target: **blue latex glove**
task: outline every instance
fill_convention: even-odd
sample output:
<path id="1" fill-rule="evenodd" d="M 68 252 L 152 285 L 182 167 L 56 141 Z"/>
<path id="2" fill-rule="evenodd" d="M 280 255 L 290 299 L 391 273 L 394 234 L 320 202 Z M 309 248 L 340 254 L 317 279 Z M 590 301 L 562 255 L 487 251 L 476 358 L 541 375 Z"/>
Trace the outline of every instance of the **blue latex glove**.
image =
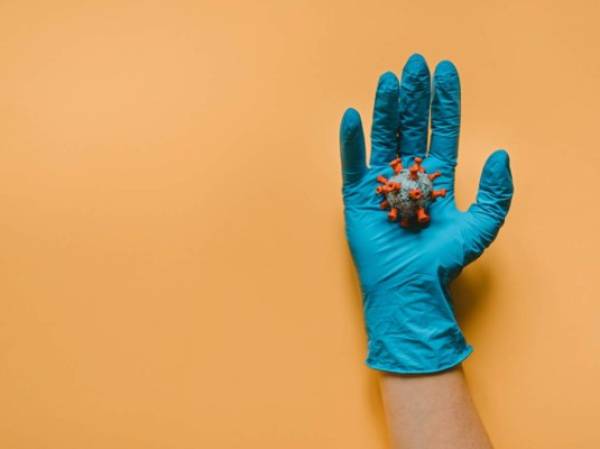
<path id="1" fill-rule="evenodd" d="M 488 159 L 483 170 L 476 202 L 464 213 L 455 206 L 454 181 L 460 121 L 460 86 L 458 74 L 453 64 L 447 61 L 440 62 L 434 73 L 432 102 L 430 75 L 425 60 L 419 55 L 412 55 L 404 68 L 401 83 L 393 73 L 387 72 L 380 77 L 376 93 L 371 140 L 370 168 L 365 163 L 365 144 L 360 116 L 356 110 L 348 109 L 343 116 L 340 133 L 346 229 L 347 237 L 360 280 L 368 339 L 367 363 L 371 368 L 398 373 L 426 373 L 442 371 L 461 363 L 472 351 L 457 324 L 448 291 L 448 284 L 493 241 L 504 221 L 510 205 L 513 189 L 508 154 L 502 150 L 494 152 Z M 415 155 L 423 158 L 423 166 L 429 174 L 438 170 L 443 174 L 434 181 L 435 189 L 447 189 L 446 198 L 439 198 L 429 209 L 431 223 L 423 229 L 405 229 L 388 220 L 386 212 L 380 209 L 381 198 L 375 194 L 377 175 L 391 176 L 394 170 L 387 164 L 399 155 L 405 167 L 412 165 Z M 431 113 L 431 144 L 426 158 L 427 140 L 430 109 Z"/>

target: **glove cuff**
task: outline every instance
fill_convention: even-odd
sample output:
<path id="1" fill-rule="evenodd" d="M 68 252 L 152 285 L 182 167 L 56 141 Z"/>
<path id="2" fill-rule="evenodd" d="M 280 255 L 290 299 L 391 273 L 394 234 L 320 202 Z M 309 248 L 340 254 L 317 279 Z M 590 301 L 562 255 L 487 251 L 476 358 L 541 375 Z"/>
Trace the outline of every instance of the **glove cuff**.
<path id="1" fill-rule="evenodd" d="M 472 353 L 473 349 L 466 341 L 456 321 L 448 294 L 438 280 L 419 275 L 419 282 L 411 285 L 405 284 L 393 289 L 363 294 L 365 319 L 368 337 L 368 356 L 365 363 L 370 367 L 377 370 L 402 374 L 423 374 L 440 372 L 458 365 Z"/>

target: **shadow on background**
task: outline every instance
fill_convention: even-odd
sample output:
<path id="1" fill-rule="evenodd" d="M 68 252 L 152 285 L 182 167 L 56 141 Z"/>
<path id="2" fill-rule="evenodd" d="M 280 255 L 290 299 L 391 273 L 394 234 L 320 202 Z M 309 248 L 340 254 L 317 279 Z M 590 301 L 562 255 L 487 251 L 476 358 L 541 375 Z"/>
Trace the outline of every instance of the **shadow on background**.
<path id="1" fill-rule="evenodd" d="M 462 327 L 469 327 L 470 323 L 477 320 L 478 315 L 482 313 L 489 298 L 494 285 L 493 276 L 489 264 L 480 261 L 476 261 L 468 266 L 450 286 L 450 291 L 456 316 L 458 321 Z"/>

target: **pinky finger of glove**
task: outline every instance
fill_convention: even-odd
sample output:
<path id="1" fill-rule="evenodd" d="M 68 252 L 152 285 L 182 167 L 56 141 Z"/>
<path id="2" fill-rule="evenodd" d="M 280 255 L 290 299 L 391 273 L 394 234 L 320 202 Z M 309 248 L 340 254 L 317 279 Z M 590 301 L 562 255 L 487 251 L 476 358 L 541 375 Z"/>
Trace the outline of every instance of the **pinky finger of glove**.
<path id="1" fill-rule="evenodd" d="M 359 114 L 354 108 L 350 108 L 345 111 L 342 119 L 340 129 L 340 145 L 343 181 L 345 186 L 359 181 L 367 170 L 365 159 L 365 145 L 364 134 L 361 119 Z"/>

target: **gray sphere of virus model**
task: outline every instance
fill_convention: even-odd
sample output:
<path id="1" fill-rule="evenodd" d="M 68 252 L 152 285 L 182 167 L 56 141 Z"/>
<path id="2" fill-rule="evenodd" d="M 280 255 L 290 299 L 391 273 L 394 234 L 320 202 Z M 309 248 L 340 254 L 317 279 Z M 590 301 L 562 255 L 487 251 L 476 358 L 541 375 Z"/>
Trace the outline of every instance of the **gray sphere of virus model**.
<path id="1" fill-rule="evenodd" d="M 439 197 L 445 197 L 446 189 L 434 190 L 433 181 L 440 176 L 439 172 L 427 174 L 421 164 L 423 160 L 419 157 L 415 157 L 413 166 L 405 170 L 399 157 L 389 164 L 394 170 L 394 175 L 388 179 L 381 175 L 376 179 L 381 185 L 377 187 L 376 193 L 385 197 L 379 206 L 383 209 L 389 209 L 388 217 L 392 221 L 399 220 L 400 226 L 409 227 L 414 224 L 425 225 L 431 221 L 426 209 Z"/>

